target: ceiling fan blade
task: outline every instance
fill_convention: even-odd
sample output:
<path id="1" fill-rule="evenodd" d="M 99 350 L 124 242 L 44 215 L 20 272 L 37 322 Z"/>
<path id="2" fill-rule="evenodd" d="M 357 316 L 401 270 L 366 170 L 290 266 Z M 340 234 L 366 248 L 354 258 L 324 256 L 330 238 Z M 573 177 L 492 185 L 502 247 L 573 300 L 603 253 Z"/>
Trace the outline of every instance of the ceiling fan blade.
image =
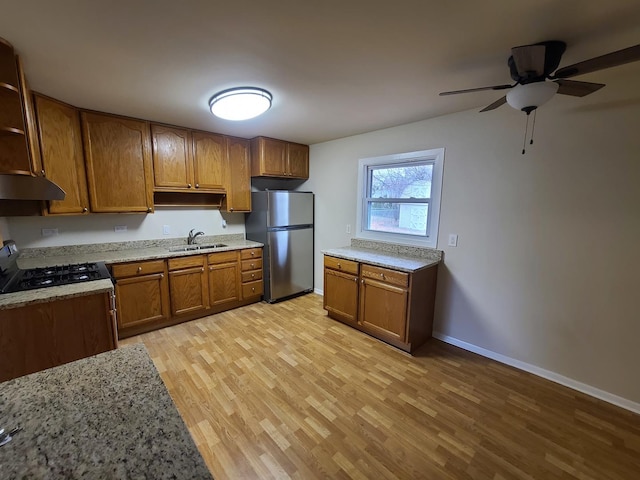
<path id="1" fill-rule="evenodd" d="M 571 95 L 571 96 L 582 97 L 590 94 L 605 86 L 605 84 L 569 80 L 561 79 L 554 81 L 559 84 L 558 94 Z"/>
<path id="2" fill-rule="evenodd" d="M 489 105 L 480 111 L 480 113 L 496 109 L 506 103 L 506 96 L 503 96 L 498 100 Z"/>
<path id="3" fill-rule="evenodd" d="M 502 90 L 511 88 L 516 85 L 508 85 L 500 85 L 476 88 L 460 90 L 443 92 L 438 95 L 442 96 L 473 92 L 489 90 Z"/>
<path id="4" fill-rule="evenodd" d="M 617 51 L 564 67 L 556 71 L 552 78 L 568 78 L 625 64 L 640 60 L 640 45 L 636 45 L 628 48 Z"/>
<path id="5" fill-rule="evenodd" d="M 517 47 L 512 48 L 512 54 L 516 67 L 519 76 L 525 78 L 532 77 L 538 77 L 544 75 L 545 65 L 545 57 L 546 49 L 545 45 L 529 45 L 525 46 Z"/>

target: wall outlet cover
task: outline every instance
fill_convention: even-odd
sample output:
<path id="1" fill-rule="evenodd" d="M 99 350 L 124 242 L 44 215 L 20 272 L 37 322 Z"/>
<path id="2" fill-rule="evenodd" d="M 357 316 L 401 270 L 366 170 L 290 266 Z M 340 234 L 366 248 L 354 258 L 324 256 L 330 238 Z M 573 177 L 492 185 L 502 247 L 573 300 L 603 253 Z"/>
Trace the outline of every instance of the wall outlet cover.
<path id="1" fill-rule="evenodd" d="M 170 233 L 170 226 L 168 225 L 163 225 L 163 235 L 169 235 Z"/>
<path id="2" fill-rule="evenodd" d="M 458 235 L 456 234 L 449 234 L 448 245 L 449 246 L 453 247 L 457 247 L 458 239 Z"/>
<path id="3" fill-rule="evenodd" d="M 44 228 L 40 230 L 43 237 L 56 236 L 58 235 L 58 229 L 56 228 Z"/>
<path id="4" fill-rule="evenodd" d="M 114 231 L 117 232 L 126 232 L 127 230 L 127 226 L 125 225 L 117 225 L 114 227 Z"/>

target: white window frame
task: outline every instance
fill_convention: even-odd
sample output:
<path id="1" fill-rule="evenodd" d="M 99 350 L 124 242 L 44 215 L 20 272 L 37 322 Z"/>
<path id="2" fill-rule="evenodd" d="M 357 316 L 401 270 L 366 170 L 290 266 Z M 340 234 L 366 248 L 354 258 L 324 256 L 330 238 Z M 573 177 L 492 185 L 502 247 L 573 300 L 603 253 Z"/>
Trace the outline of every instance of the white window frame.
<path id="1" fill-rule="evenodd" d="M 436 248 L 438 236 L 440 206 L 444 163 L 444 148 L 426 150 L 359 159 L 356 229 L 355 236 L 358 238 L 417 246 Z M 372 231 L 365 228 L 367 224 L 367 199 L 368 179 L 367 174 L 369 167 L 375 167 L 380 165 L 393 166 L 409 165 L 413 162 L 422 163 L 433 163 L 433 168 L 431 190 L 431 199 L 429 203 L 429 214 L 426 237 L 399 233 Z"/>

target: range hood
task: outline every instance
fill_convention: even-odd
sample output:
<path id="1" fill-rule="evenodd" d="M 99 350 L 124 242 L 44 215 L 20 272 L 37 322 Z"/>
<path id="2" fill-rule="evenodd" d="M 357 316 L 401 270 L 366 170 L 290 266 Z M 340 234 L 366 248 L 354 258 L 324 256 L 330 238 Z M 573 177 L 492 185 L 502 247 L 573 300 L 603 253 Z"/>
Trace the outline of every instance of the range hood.
<path id="1" fill-rule="evenodd" d="M 44 177 L 12 174 L 0 174 L 0 200 L 64 200 L 65 196 L 65 192 L 56 184 Z"/>

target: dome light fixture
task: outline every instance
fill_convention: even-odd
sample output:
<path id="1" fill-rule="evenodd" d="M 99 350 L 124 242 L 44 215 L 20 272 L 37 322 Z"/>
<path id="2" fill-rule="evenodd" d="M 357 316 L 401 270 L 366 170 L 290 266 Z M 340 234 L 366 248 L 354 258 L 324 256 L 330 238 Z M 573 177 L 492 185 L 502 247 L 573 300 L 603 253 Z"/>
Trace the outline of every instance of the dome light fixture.
<path id="1" fill-rule="evenodd" d="M 507 93 L 506 98 L 508 104 L 515 109 L 523 111 L 528 115 L 534 110 L 551 99 L 557 91 L 559 87 L 557 82 L 537 82 L 525 84 L 519 84 L 513 88 Z"/>
<path id="2" fill-rule="evenodd" d="M 236 87 L 216 93 L 210 100 L 209 105 L 212 113 L 218 117 L 227 120 L 238 121 L 247 120 L 258 116 L 264 113 L 271 107 L 272 97 L 271 93 L 263 89 L 254 87 Z"/>

